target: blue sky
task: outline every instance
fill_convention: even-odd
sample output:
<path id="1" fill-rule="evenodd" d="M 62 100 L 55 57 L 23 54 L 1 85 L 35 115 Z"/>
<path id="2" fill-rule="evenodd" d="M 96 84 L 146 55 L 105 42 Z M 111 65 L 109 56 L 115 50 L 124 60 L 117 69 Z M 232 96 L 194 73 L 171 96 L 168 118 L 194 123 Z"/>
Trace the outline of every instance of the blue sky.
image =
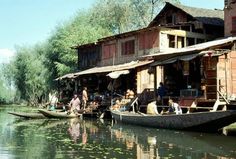
<path id="1" fill-rule="evenodd" d="M 97 0 L 0 0 L 0 62 L 8 60 L 12 57 L 14 53 L 14 49 L 15 45 L 33 45 L 39 42 L 42 42 L 47 39 L 56 26 L 60 23 L 67 20 L 75 14 L 79 10 L 87 9 Z M 213 8 L 223 9 L 224 0 L 181 0 L 182 4 L 195 7 L 206 8 L 215 9 Z"/>

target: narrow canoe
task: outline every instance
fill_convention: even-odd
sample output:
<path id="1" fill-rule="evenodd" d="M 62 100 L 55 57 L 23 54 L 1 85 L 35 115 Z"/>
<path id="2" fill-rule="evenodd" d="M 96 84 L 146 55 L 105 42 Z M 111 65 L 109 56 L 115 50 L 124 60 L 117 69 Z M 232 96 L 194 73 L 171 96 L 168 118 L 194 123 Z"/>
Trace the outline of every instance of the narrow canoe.
<path id="1" fill-rule="evenodd" d="M 9 112 L 7 113 L 15 116 L 16 116 L 31 119 L 29 118 L 34 119 L 39 119 L 44 118 L 46 117 L 42 114 L 37 112 L 36 113 L 30 112 L 32 113 L 28 112 Z"/>
<path id="2" fill-rule="evenodd" d="M 73 113 L 67 114 L 67 112 L 50 111 L 48 110 L 42 109 L 37 110 L 43 115 L 48 118 L 73 118 L 80 117 L 81 114 L 77 115 Z"/>
<path id="3" fill-rule="evenodd" d="M 148 115 L 140 113 L 127 112 L 123 112 L 111 110 L 112 118 L 119 122 L 120 122 L 150 127 L 157 128 L 169 129 L 188 130 L 194 131 L 211 132 L 216 132 L 220 129 L 232 123 L 236 122 L 236 111 L 230 110 L 226 111 L 204 112 L 199 112 L 186 114 L 182 114 L 176 115 L 177 114 L 161 115 Z"/>

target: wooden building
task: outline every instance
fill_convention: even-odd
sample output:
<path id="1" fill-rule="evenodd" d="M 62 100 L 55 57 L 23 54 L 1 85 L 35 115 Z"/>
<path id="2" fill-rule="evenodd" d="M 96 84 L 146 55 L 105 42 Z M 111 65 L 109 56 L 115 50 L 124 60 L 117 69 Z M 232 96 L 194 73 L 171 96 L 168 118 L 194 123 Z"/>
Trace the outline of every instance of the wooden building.
<path id="1" fill-rule="evenodd" d="M 162 67 L 158 65 L 154 74 L 152 68 L 148 65 L 154 60 L 159 63 L 162 60 L 168 60 L 168 58 L 174 58 L 175 50 L 185 47 L 213 40 L 218 37 L 223 35 L 223 11 L 219 10 L 211 10 L 194 8 L 170 3 L 167 2 L 165 6 L 149 25 L 147 28 L 145 28 L 99 39 L 96 43 L 81 45 L 74 47 L 78 52 L 78 72 L 60 77 L 59 79 L 70 78 L 77 78 L 78 86 L 89 85 L 90 90 L 94 90 L 101 86 L 105 89 L 111 80 L 107 75 L 112 72 L 128 70 L 129 74 L 120 74 L 119 79 L 121 81 L 123 89 L 131 88 L 138 94 L 142 93 L 144 90 L 149 89 L 157 88 L 157 84 L 162 81 L 164 81 L 164 73 Z M 162 56 L 169 52 L 174 55 Z M 159 59 L 159 57 L 164 57 L 163 59 Z M 154 78 L 156 74 L 158 78 Z M 89 80 L 91 84 L 88 84 Z"/>
<path id="2" fill-rule="evenodd" d="M 148 55 L 143 57 L 149 58 L 151 57 L 155 61 L 152 65 L 155 69 L 155 79 L 154 88 L 157 88 L 157 81 L 161 81 L 165 84 L 168 91 L 166 98 L 175 98 L 182 105 L 189 105 L 200 103 L 214 110 L 221 109 L 225 106 L 230 104 L 236 100 L 236 76 L 235 78 L 236 70 L 235 71 L 236 43 L 235 30 L 234 24 L 236 13 L 236 8 L 235 1 L 227 0 L 225 6 L 224 12 L 225 22 L 225 37 L 220 38 L 199 44 L 197 44 L 172 51 L 166 51 L 162 54 Z M 217 11 L 207 14 L 202 9 L 202 12 L 197 9 L 188 10 L 188 7 L 178 6 L 179 5 L 174 6 L 168 2 L 165 7 L 149 26 L 159 24 L 163 26 L 174 28 L 179 27 L 179 29 L 186 29 L 186 27 L 179 26 L 179 24 L 184 23 L 189 26 L 190 30 L 196 30 L 196 21 L 201 22 L 206 29 L 202 29 L 203 33 L 209 33 L 209 30 L 220 29 L 222 24 L 221 19 L 216 18 L 209 22 L 202 20 L 203 16 L 199 18 L 195 16 L 185 18 L 182 16 L 179 20 L 176 16 L 184 13 L 182 12 L 195 14 L 197 10 L 205 15 L 213 16 Z M 217 26 L 213 26 L 213 22 L 215 25 L 220 24 L 217 28 Z M 180 13 L 177 8 L 182 9 Z M 187 19 L 191 19 L 189 22 L 185 21 Z M 221 31 L 219 35 L 223 35 Z M 172 15 L 172 18 L 168 17 Z"/>
<path id="3" fill-rule="evenodd" d="M 225 36 L 235 36 L 236 34 L 236 0 L 225 0 L 224 15 L 225 31 Z"/>
<path id="4" fill-rule="evenodd" d="M 236 58 L 236 37 L 223 38 L 179 49 L 175 51 L 171 51 L 160 54 L 146 56 L 146 58 L 150 58 L 150 56 L 156 61 L 150 65 L 156 69 L 155 81 L 161 80 L 165 84 L 168 93 L 166 94 L 167 98 L 175 98 L 179 101 L 183 100 L 182 101 L 183 106 L 186 104 L 191 105 L 193 101 L 197 100 L 203 102 L 210 102 L 212 107 L 215 105 L 215 109 L 217 109 L 219 105 L 224 105 L 230 102 L 230 100 L 235 100 L 236 94 L 236 89 L 235 85 L 236 77 L 235 62 Z"/>
<path id="5" fill-rule="evenodd" d="M 177 29 L 180 30 L 185 30 L 191 32 L 195 32 L 205 34 L 215 35 L 215 37 L 222 37 L 224 34 L 224 11 L 222 10 L 215 10 L 185 6 L 180 4 L 177 4 L 166 2 L 166 4 L 162 10 L 160 12 L 149 25 L 149 27 L 156 26 L 160 26 Z M 193 40 L 195 40 L 195 44 L 197 43 L 196 41 L 203 41 L 197 37 Z M 192 44 L 194 41 L 190 40 L 189 38 L 188 43 Z"/>
<path id="6" fill-rule="evenodd" d="M 204 41 L 208 41 L 214 39 L 214 36 L 200 33 L 195 33 L 187 31 L 168 28 L 158 27 L 155 26 L 129 32 L 100 39 L 98 41 L 96 44 L 88 44 L 75 47 L 78 51 L 80 71 L 85 70 L 90 66 L 91 68 L 92 61 L 97 61 L 95 68 L 100 67 L 105 67 L 110 66 L 112 69 L 114 66 L 131 63 L 135 61 L 140 61 L 140 57 L 147 55 L 158 54 L 168 51 L 183 47 L 187 45 L 185 39 L 190 38 L 194 38 L 198 37 Z M 129 79 L 131 79 L 135 85 L 128 84 L 125 88 L 131 88 L 135 90 L 138 94 L 144 91 L 145 89 L 153 87 L 154 78 L 153 74 L 147 73 L 150 71 L 148 65 L 139 65 L 138 67 L 132 68 L 131 74 L 125 75 Z M 103 78 L 103 81 L 110 82 L 106 79 L 104 77 L 105 70 L 103 76 L 99 76 L 99 78 Z M 91 76 L 86 72 L 87 78 L 91 78 Z M 109 69 L 106 73 L 112 72 L 113 70 Z M 102 74 L 98 72 L 96 72 L 90 74 L 93 74 Z M 170 40 L 173 35 L 174 38 Z M 82 76 L 82 74 L 79 75 Z"/>

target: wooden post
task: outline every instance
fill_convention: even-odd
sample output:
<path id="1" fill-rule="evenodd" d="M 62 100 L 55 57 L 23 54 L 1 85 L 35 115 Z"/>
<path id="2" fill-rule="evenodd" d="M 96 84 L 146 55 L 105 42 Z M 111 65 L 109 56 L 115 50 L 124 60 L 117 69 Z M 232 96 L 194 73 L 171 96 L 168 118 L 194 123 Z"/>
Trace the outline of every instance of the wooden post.
<path id="1" fill-rule="evenodd" d="M 227 55 L 225 52 L 224 66 L 225 64 L 224 68 L 225 66 L 225 85 L 226 91 L 225 89 L 226 93 L 226 99 L 228 99 L 228 80 L 227 73 L 228 75 L 227 68 L 228 70 L 227 66 L 227 62 L 228 58 L 227 59 Z"/>
<path id="2" fill-rule="evenodd" d="M 157 73 L 156 66 L 154 66 L 154 98 L 157 104 Z"/>

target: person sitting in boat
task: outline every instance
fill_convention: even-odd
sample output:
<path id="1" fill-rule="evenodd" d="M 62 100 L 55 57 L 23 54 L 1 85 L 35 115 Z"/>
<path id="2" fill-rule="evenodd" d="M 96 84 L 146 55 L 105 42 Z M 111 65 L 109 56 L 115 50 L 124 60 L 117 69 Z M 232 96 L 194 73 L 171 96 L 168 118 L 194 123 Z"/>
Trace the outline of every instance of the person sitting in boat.
<path id="1" fill-rule="evenodd" d="M 154 101 L 152 102 L 147 105 L 147 114 L 152 115 L 158 115 L 159 114 L 157 110 L 156 101 Z"/>
<path id="2" fill-rule="evenodd" d="M 69 104 L 69 113 L 74 112 L 76 114 L 81 113 L 80 104 L 81 104 L 80 99 L 79 99 L 77 94 L 74 94 L 74 95 L 72 99 Z"/>
<path id="3" fill-rule="evenodd" d="M 175 102 L 171 99 L 170 98 L 168 102 L 169 104 L 168 114 L 169 113 L 175 112 L 177 114 L 182 114 L 182 110 L 178 103 Z"/>
<path id="4" fill-rule="evenodd" d="M 126 99 L 133 99 L 134 97 L 134 92 L 132 90 L 128 89 L 127 90 L 125 95 L 126 97 Z"/>
<path id="5" fill-rule="evenodd" d="M 49 110 L 51 110 L 52 111 L 56 109 L 58 101 L 57 92 L 53 93 L 52 96 L 50 93 L 49 95 Z"/>
<path id="6" fill-rule="evenodd" d="M 114 102 L 116 103 L 110 108 L 113 110 L 120 110 L 120 101 L 118 99 Z"/>

